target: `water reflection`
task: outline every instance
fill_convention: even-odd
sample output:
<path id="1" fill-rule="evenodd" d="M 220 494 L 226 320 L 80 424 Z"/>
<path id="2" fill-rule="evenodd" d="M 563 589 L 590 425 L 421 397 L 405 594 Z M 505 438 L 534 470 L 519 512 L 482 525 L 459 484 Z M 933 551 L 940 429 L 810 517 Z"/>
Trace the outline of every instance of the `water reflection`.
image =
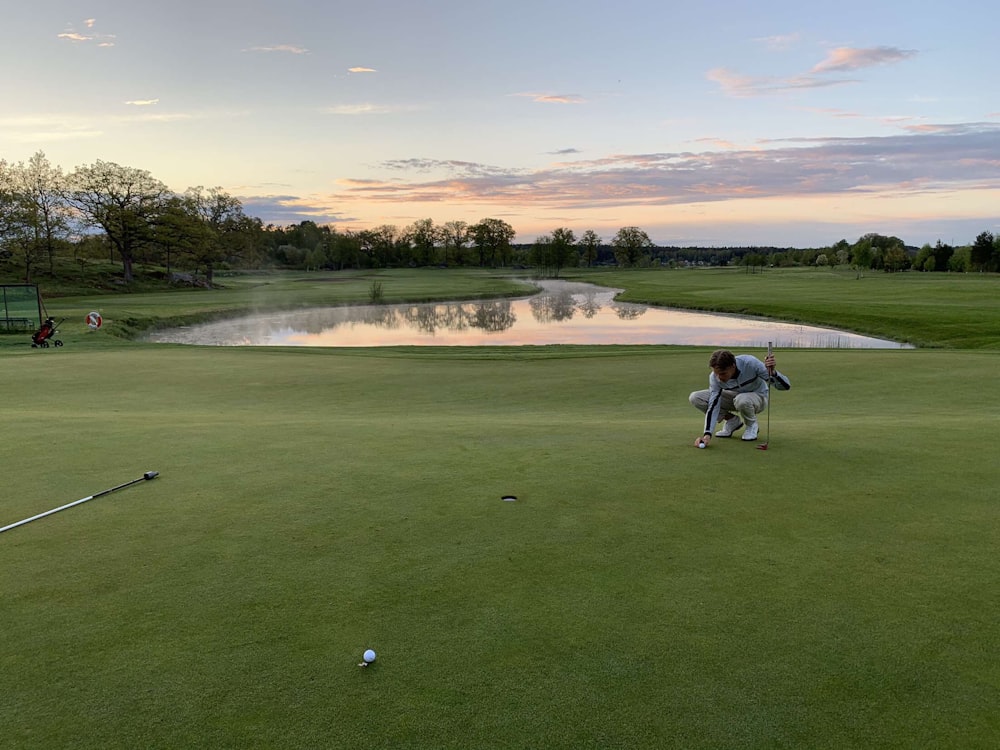
<path id="1" fill-rule="evenodd" d="M 549 280 L 538 282 L 542 290 L 529 298 L 438 303 L 319 308 L 306 311 L 253 315 L 242 318 L 155 332 L 146 338 L 153 342 L 230 346 L 248 345 L 295 346 L 362 346 L 429 345 L 446 346 L 574 344 L 670 344 L 728 346 L 765 346 L 769 340 L 779 347 L 864 348 L 901 348 L 897 343 L 834 330 L 739 316 L 699 313 L 618 302 L 613 298 L 620 290 L 579 283 Z"/>

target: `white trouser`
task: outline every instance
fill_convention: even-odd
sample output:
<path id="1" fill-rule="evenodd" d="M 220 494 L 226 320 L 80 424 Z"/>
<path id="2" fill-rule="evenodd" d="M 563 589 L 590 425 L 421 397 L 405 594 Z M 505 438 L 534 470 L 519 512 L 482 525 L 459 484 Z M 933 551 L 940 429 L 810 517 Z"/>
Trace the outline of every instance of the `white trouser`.
<path id="1" fill-rule="evenodd" d="M 755 423 L 758 414 L 763 412 L 768 407 L 768 400 L 765 395 L 757 393 L 740 393 L 729 390 L 722 390 L 720 420 L 725 413 L 738 414 L 745 424 Z M 689 397 L 690 403 L 703 412 L 707 412 L 711 393 L 708 389 L 692 392 Z"/>

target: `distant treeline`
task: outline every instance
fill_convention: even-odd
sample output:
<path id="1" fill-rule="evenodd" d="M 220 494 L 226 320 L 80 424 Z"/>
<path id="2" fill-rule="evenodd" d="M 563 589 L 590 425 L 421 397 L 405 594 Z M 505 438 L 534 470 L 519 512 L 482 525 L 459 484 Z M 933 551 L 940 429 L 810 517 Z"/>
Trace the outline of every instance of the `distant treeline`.
<path id="1" fill-rule="evenodd" d="M 82 280 L 88 264 L 97 259 L 121 264 L 121 282 L 131 283 L 136 264 L 158 268 L 166 282 L 212 284 L 215 272 L 229 268 L 323 270 L 433 266 L 530 267 L 550 276 L 570 267 L 614 265 L 620 267 L 744 266 L 750 273 L 772 266 L 842 266 L 889 271 L 997 271 L 1000 267 L 1000 238 L 983 231 L 970 246 L 953 247 L 939 242 L 919 248 L 906 246 L 900 238 L 871 233 L 852 243 L 844 239 L 829 247 L 804 249 L 771 247 L 658 247 L 640 227 L 621 227 L 612 238 L 603 238 L 591 229 L 578 234 L 563 226 L 528 243 L 515 243 L 515 228 L 501 219 L 485 218 L 477 222 L 419 220 L 405 227 L 386 225 L 356 231 L 308 221 L 278 227 L 246 214 L 240 200 L 220 188 L 193 187 L 178 195 L 146 171 L 102 161 L 78 167 L 67 175 L 38 151 L 27 164 L 0 161 L 0 277 L 30 282 L 36 273 L 54 273 L 57 267 L 78 266 Z"/>

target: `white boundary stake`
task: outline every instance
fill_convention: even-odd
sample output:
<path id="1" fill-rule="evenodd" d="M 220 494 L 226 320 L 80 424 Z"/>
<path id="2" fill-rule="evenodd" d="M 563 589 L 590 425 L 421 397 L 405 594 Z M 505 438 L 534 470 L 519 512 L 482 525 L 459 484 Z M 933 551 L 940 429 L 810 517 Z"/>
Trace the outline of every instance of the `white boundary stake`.
<path id="1" fill-rule="evenodd" d="M 81 499 L 47 511 L 0 528 L 0 533 L 4 532 L 17 527 L 53 514 L 115 491 L 139 482 L 155 478 L 159 472 L 153 471 L 147 471 L 141 477 Z"/>

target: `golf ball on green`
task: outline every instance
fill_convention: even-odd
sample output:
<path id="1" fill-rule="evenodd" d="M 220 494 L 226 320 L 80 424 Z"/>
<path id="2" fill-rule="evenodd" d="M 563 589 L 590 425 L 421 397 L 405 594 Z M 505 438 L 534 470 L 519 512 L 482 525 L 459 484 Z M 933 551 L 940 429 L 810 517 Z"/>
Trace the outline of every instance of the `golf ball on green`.
<path id="1" fill-rule="evenodd" d="M 364 652 L 363 657 L 363 661 L 366 663 L 373 663 L 376 659 L 376 653 L 373 649 L 369 649 Z"/>
<path id="2" fill-rule="evenodd" d="M 697 447 L 700 449 L 702 449 L 706 448 L 706 444 L 703 442 L 698 441 Z"/>

